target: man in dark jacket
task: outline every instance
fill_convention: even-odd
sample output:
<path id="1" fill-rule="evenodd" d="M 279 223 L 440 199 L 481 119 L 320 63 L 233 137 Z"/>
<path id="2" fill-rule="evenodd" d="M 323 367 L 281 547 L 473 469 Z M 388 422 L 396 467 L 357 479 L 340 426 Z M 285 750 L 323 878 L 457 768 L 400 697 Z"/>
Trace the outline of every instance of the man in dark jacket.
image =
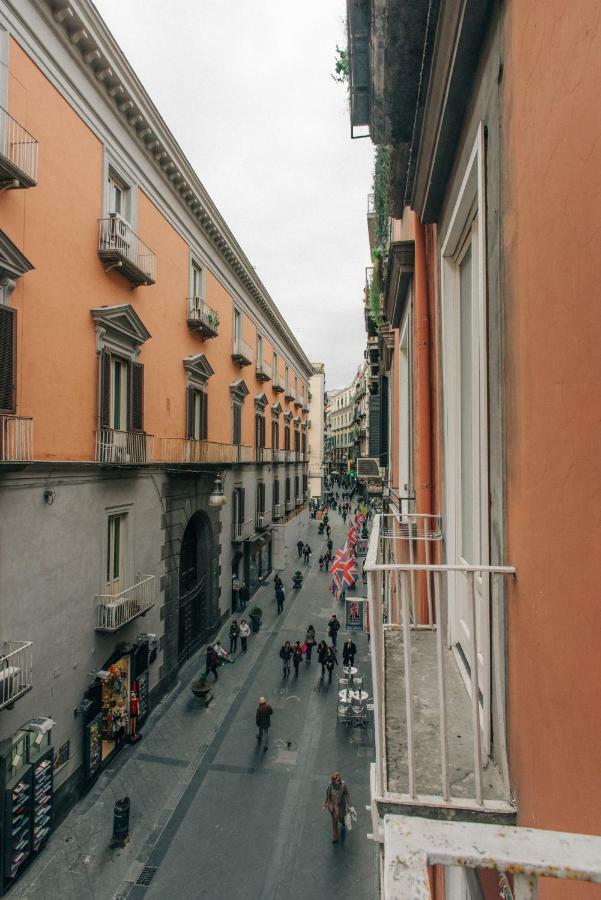
<path id="1" fill-rule="evenodd" d="M 302 557 L 304 544 L 302 540 L 298 540 L 297 544 L 298 555 L 300 559 Z"/>
<path id="2" fill-rule="evenodd" d="M 337 642 L 337 635 L 340 628 L 340 623 L 334 613 L 328 623 L 328 635 L 331 637 L 332 645 L 335 649 Z"/>
<path id="3" fill-rule="evenodd" d="M 277 613 L 279 614 L 282 612 L 285 599 L 285 591 L 283 585 L 276 588 L 275 594 L 277 605 Z"/>
<path id="4" fill-rule="evenodd" d="M 218 678 L 217 669 L 220 664 L 220 659 L 211 645 L 207 647 L 206 656 L 206 667 L 205 676 L 208 676 L 209 672 L 213 673 L 215 682 Z"/>
<path id="5" fill-rule="evenodd" d="M 263 737 L 266 739 L 263 747 L 264 753 L 268 748 L 268 733 L 270 726 L 273 711 L 271 707 L 266 701 L 264 697 L 260 697 L 259 704 L 256 713 L 256 724 L 258 729 L 257 739 L 260 747 Z"/>
<path id="6" fill-rule="evenodd" d="M 353 639 L 349 637 L 347 641 L 345 641 L 343 648 L 343 663 L 344 667 L 350 667 L 354 666 L 354 661 L 357 650 L 355 643 L 351 640 Z"/>

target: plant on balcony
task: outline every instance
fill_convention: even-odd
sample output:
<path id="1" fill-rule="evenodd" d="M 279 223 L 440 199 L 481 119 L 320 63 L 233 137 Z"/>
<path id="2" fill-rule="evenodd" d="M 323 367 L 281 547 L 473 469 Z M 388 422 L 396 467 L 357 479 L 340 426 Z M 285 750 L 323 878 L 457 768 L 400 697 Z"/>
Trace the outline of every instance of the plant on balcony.
<path id="1" fill-rule="evenodd" d="M 345 84 L 348 90 L 349 82 L 349 58 L 348 49 L 343 49 L 336 43 L 335 58 L 335 71 L 331 77 L 335 82 Z"/>
<path id="2" fill-rule="evenodd" d="M 373 184 L 376 241 L 379 248 L 386 249 L 389 241 L 389 222 L 391 210 L 390 185 L 392 147 L 385 145 L 376 146 L 374 163 Z"/>

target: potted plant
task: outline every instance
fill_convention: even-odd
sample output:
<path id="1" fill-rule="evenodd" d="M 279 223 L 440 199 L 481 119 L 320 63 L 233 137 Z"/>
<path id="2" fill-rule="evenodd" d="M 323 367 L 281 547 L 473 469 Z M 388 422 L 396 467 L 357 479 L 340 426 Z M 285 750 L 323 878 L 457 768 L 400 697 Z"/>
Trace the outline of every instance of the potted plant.
<path id="1" fill-rule="evenodd" d="M 191 687 L 193 694 L 203 700 L 206 708 L 213 698 L 211 691 L 211 684 L 209 683 L 205 674 L 201 674 L 197 679 L 193 681 Z"/>
<path id="2" fill-rule="evenodd" d="M 259 606 L 254 606 L 250 611 L 249 615 L 251 622 L 251 628 L 253 633 L 258 633 L 261 625 L 262 614 L 262 610 Z"/>
<path id="3" fill-rule="evenodd" d="M 303 574 L 298 569 L 293 575 L 293 588 L 298 591 L 301 587 L 303 582 Z"/>

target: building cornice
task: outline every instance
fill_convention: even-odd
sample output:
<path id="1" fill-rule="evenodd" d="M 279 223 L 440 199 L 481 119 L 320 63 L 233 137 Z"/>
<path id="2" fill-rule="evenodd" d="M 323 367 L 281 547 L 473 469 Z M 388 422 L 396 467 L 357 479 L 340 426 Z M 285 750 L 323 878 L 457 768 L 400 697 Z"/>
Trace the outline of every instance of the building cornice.
<path id="1" fill-rule="evenodd" d="M 169 185 L 178 202 L 186 207 L 242 287 L 247 291 L 299 366 L 304 377 L 309 378 L 313 372 L 312 366 L 277 307 L 164 121 L 101 17 L 89 0 L 35 0 L 36 4 L 76 61 L 94 80 L 99 90 L 103 93 L 142 151 Z"/>

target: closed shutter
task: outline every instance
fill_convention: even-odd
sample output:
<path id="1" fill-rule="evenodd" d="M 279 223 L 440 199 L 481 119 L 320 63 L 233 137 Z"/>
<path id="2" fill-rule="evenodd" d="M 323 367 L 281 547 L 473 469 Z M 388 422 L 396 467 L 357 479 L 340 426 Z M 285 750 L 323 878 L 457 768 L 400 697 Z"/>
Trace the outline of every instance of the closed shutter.
<path id="1" fill-rule="evenodd" d="M 187 439 L 195 439 L 195 389 L 192 387 L 187 387 Z"/>
<path id="2" fill-rule="evenodd" d="M 202 390 L 200 398 L 201 419 L 200 430 L 200 440 L 208 440 L 208 394 Z"/>
<path id="3" fill-rule="evenodd" d="M 16 399 L 15 383 L 16 379 L 16 311 L 11 307 L 0 305 L 0 413 L 15 413 L 16 409 L 15 403 Z"/>
<path id="4" fill-rule="evenodd" d="M 144 365 L 137 363 L 130 363 L 130 430 L 142 432 L 144 428 Z"/>
<path id="5" fill-rule="evenodd" d="M 111 356 L 107 351 L 103 349 L 100 356 L 100 429 L 107 429 L 111 427 L 110 414 L 111 380 Z"/>
<path id="6" fill-rule="evenodd" d="M 233 443 L 237 445 L 241 443 L 241 413 L 242 409 L 239 403 L 234 402 L 232 407 L 233 411 Z"/>
<path id="7" fill-rule="evenodd" d="M 279 503 L 279 480 L 275 479 L 273 483 L 273 504 L 275 505 Z"/>
<path id="8" fill-rule="evenodd" d="M 242 524 L 245 520 L 245 489 L 241 487 L 240 492 L 240 521 Z"/>

